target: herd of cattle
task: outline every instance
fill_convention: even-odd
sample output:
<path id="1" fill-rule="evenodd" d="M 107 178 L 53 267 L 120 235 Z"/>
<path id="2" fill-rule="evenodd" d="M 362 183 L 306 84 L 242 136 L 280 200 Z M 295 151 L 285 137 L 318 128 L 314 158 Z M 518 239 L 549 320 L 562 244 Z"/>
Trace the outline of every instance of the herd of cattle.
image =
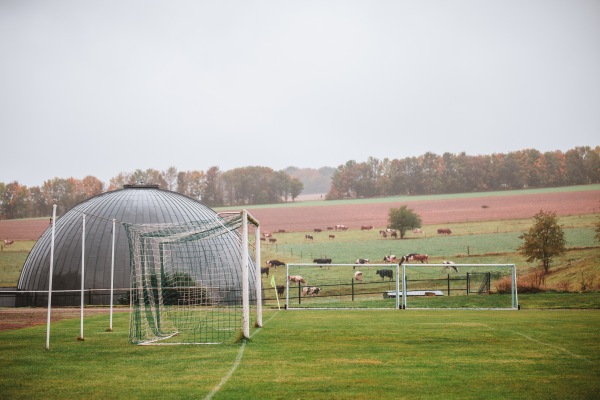
<path id="1" fill-rule="evenodd" d="M 385 255 L 383 258 L 383 263 L 396 263 L 401 264 L 413 262 L 429 263 L 429 256 L 425 254 L 411 253 L 399 257 L 395 255 Z M 317 286 L 309 286 L 305 278 L 299 275 L 291 275 L 286 277 L 289 283 L 294 283 L 298 285 L 302 285 L 301 296 L 314 296 L 319 295 L 323 290 Z M 287 265 L 283 262 L 276 259 L 266 261 L 266 267 L 261 268 L 261 274 L 269 275 L 269 269 Z M 375 272 L 383 281 L 387 277 L 390 281 L 394 279 L 394 274 L 392 269 L 380 269 Z M 335 239 L 335 235 L 331 231 L 345 231 L 349 228 L 344 225 L 336 225 L 325 228 L 329 232 L 328 239 Z M 394 238 L 398 238 L 398 233 L 395 229 L 387 229 L 378 231 L 381 238 L 385 238 L 389 237 Z M 332 264 L 332 258 L 315 258 L 312 262 L 320 266 Z M 322 228 L 314 228 L 313 234 L 305 234 L 305 240 L 314 240 L 315 236 L 323 232 Z M 276 239 L 272 237 L 272 233 L 263 233 L 261 240 L 269 240 L 270 243 L 276 243 Z M 458 272 L 458 269 L 452 261 L 442 261 L 447 266 L 443 267 Z M 355 270 L 354 275 L 354 280 L 358 282 L 363 282 L 363 272 Z M 448 228 L 439 228 L 436 232 L 440 235 L 449 235 L 453 232 Z M 364 265 L 370 263 L 370 259 L 360 258 L 355 261 L 355 265 Z M 285 291 L 285 285 L 277 285 L 276 290 L 278 295 L 283 295 Z M 370 231 L 375 228 L 370 225 L 362 225 L 360 231 Z M 417 228 L 412 231 L 415 234 L 423 234 L 421 229 Z M 285 230 L 279 230 L 275 233 L 285 233 Z"/>
<path id="2" fill-rule="evenodd" d="M 305 278 L 299 275 L 290 275 L 286 277 L 289 283 L 294 283 L 298 285 L 304 285 L 301 292 L 301 296 L 316 296 L 323 290 L 319 287 L 315 286 L 309 286 Z M 384 256 L 384 262 L 388 263 L 397 263 L 401 264 L 406 262 L 415 261 L 419 261 L 422 263 L 428 262 L 428 255 L 412 253 L 398 258 L 394 255 Z M 384 281 L 386 277 L 390 281 L 394 279 L 393 269 L 379 269 L 374 273 Z M 261 273 L 265 273 L 268 277 L 269 268 L 285 265 L 286 264 L 278 260 L 268 260 L 266 268 L 261 268 Z M 445 265 L 444 269 L 451 269 L 456 273 L 460 272 L 453 261 L 442 261 Z M 319 258 L 312 261 L 317 264 L 331 264 L 333 259 L 327 258 Z M 354 273 L 354 280 L 358 282 L 363 282 L 363 272 L 356 270 Z M 277 285 L 276 288 L 278 295 L 283 295 L 286 287 L 282 285 Z M 370 260 L 361 258 L 356 260 L 355 264 L 369 264 Z"/>
<path id="3" fill-rule="evenodd" d="M 381 238 L 399 238 L 398 230 L 388 228 L 384 230 L 379 230 L 379 234 Z M 276 238 L 272 237 L 272 233 L 265 232 L 260 239 L 262 241 L 269 241 L 269 243 L 274 244 L 278 241 Z M 335 225 L 326 227 L 326 231 L 344 231 L 348 230 L 348 227 L 344 225 Z M 305 234 L 305 240 L 314 240 L 316 236 L 314 235 L 323 232 L 323 228 L 313 228 L 313 234 Z M 440 235 L 449 235 L 453 232 L 448 228 L 439 228 L 436 232 Z M 361 231 L 369 231 L 374 229 L 374 226 L 370 225 L 361 225 Z M 411 231 L 415 234 L 422 234 L 423 232 L 421 228 L 416 228 Z M 337 237 L 332 233 L 328 233 L 328 239 L 334 239 Z M 285 233 L 285 230 L 277 230 L 276 233 Z"/>

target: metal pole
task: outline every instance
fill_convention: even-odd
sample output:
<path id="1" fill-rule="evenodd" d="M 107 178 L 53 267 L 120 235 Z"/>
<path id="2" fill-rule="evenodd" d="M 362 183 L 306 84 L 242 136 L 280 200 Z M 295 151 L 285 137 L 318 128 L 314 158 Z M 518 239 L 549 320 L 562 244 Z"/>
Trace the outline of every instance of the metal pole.
<path id="1" fill-rule="evenodd" d="M 262 287 L 261 266 L 260 243 L 260 226 L 256 226 L 255 235 L 255 269 L 256 291 L 256 300 L 257 322 L 257 327 L 263 327 L 262 312 Z"/>
<path id="2" fill-rule="evenodd" d="M 81 294 L 80 317 L 80 335 L 78 340 L 84 340 L 84 297 L 85 275 L 85 240 L 86 220 L 86 216 L 84 213 L 82 216 L 82 239 L 81 258 L 82 256 L 81 265 Z"/>
<path id="3" fill-rule="evenodd" d="M 108 331 L 111 332 L 113 331 L 113 307 L 114 275 L 115 253 L 115 234 L 116 236 L 115 228 L 115 224 L 116 220 L 114 218 L 112 221 L 112 242 L 111 265 L 111 270 L 110 293 L 110 310 L 109 323 L 109 327 Z"/>
<path id="4" fill-rule="evenodd" d="M 518 303 L 517 286 L 517 282 L 516 267 L 513 263 L 512 268 L 512 283 L 513 287 L 512 296 L 512 307 L 518 309 L 519 307 Z"/>
<path id="5" fill-rule="evenodd" d="M 56 204 L 53 205 L 51 240 L 51 251 L 50 260 L 49 281 L 48 300 L 47 323 L 46 346 L 46 350 L 49 350 L 50 346 L 50 332 L 51 310 L 51 305 L 52 283 L 53 268 L 54 256 L 55 232 L 56 218 Z"/>
<path id="6" fill-rule="evenodd" d="M 447 278 L 447 284 L 448 292 L 448 296 L 450 296 L 450 276 L 448 273 Z"/>
<path id="7" fill-rule="evenodd" d="M 402 294 L 403 292 L 402 301 L 402 305 L 403 309 L 406 309 L 407 301 L 407 288 L 406 269 L 404 263 L 402 266 Z"/>
<path id="8" fill-rule="evenodd" d="M 248 259 L 249 255 L 248 248 L 248 226 L 247 211 L 243 209 L 242 214 L 242 285 L 242 301 L 243 323 L 243 335 L 246 340 L 250 337 L 249 323 L 249 282 Z"/>
<path id="9" fill-rule="evenodd" d="M 396 264 L 396 309 L 399 309 L 400 305 L 399 300 L 399 281 L 400 277 L 399 270 L 399 264 Z"/>

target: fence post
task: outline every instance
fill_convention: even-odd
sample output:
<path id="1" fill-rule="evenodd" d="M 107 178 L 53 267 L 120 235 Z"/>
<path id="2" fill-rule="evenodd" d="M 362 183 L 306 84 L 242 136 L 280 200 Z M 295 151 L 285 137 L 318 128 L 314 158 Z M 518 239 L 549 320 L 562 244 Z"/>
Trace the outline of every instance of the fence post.
<path id="1" fill-rule="evenodd" d="M 301 284 L 302 283 L 298 282 L 298 304 L 301 304 Z"/>
<path id="2" fill-rule="evenodd" d="M 354 287 L 354 280 L 353 278 L 351 282 L 352 292 L 352 301 L 354 301 L 354 294 L 355 296 Z"/>
<path id="3" fill-rule="evenodd" d="M 467 272 L 466 277 L 467 286 L 466 290 L 466 294 L 469 295 L 470 283 L 470 277 L 469 272 Z"/>
<path id="4" fill-rule="evenodd" d="M 447 284 L 448 292 L 448 296 L 450 296 L 450 274 L 448 274 L 447 277 Z"/>

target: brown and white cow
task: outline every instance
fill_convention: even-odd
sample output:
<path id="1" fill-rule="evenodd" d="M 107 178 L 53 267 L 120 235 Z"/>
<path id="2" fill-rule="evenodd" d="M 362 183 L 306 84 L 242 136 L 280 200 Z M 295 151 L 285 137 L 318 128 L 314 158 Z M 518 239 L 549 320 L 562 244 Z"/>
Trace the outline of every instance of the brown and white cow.
<path id="1" fill-rule="evenodd" d="M 296 275 L 292 276 L 288 276 L 288 280 L 291 282 L 297 283 L 301 283 L 305 284 L 307 283 L 305 279 L 302 276 Z"/>

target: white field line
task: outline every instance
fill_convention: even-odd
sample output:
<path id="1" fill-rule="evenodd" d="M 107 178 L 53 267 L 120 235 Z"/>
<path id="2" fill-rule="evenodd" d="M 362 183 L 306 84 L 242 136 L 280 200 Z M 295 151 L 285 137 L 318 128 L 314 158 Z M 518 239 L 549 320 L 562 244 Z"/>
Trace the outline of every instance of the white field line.
<path id="1" fill-rule="evenodd" d="M 209 400 L 224 386 L 234 373 L 241 362 L 244 352 L 246 345 L 245 340 L 242 344 L 232 367 L 228 372 L 221 380 L 218 385 L 214 387 L 212 391 L 205 397 L 205 400 Z M 263 326 L 276 316 L 279 312 L 278 310 L 274 315 L 270 317 L 267 321 L 263 323 Z M 254 336 L 262 330 L 262 328 L 258 328 L 250 337 Z"/>
<path id="2" fill-rule="evenodd" d="M 561 347 L 551 344 L 540 341 L 533 338 L 522 333 L 514 331 L 507 331 L 509 332 L 523 337 L 530 341 L 538 344 L 556 349 L 575 358 L 582 359 L 589 363 L 592 363 L 592 361 L 585 357 L 571 352 Z M 480 326 L 485 327 L 491 330 L 500 330 L 483 323 L 422 323 L 419 325 L 451 325 L 474 326 Z"/>
<path id="3" fill-rule="evenodd" d="M 592 361 L 585 357 L 571 352 L 565 349 L 555 345 L 547 343 L 542 342 L 519 332 L 511 331 L 513 333 L 521 336 L 533 342 L 549 347 L 559 350 L 575 358 L 582 359 L 588 362 L 588 363 L 592 363 Z"/>

